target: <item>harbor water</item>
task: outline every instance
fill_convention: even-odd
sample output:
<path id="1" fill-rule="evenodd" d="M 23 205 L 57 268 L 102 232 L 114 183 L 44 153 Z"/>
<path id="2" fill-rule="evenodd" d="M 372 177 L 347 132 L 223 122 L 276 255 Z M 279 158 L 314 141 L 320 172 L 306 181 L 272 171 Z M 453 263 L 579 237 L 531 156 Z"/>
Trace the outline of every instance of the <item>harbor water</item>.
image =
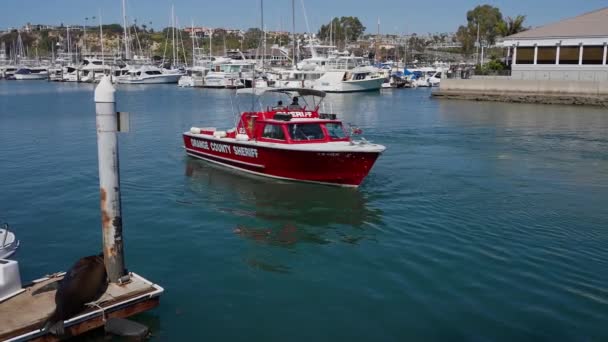
<path id="1" fill-rule="evenodd" d="M 243 175 L 185 157 L 180 134 L 192 126 L 230 127 L 237 105 L 230 90 L 181 89 L 174 85 L 118 86 L 117 109 L 131 113 L 131 132 L 119 135 L 126 266 L 133 271 L 159 283 L 166 291 L 158 308 L 136 319 L 150 326 L 156 341 L 398 341 L 447 340 L 494 341 L 557 340 L 608 341 L 608 108 L 489 103 L 430 99 L 430 89 L 384 90 L 380 93 L 328 95 L 326 108 L 362 129 L 366 139 L 388 146 L 359 190 L 275 181 Z M 0 81 L 0 220 L 9 221 L 22 243 L 16 255 L 24 282 L 68 268 L 79 257 L 99 253 L 101 246 L 93 85 Z"/>

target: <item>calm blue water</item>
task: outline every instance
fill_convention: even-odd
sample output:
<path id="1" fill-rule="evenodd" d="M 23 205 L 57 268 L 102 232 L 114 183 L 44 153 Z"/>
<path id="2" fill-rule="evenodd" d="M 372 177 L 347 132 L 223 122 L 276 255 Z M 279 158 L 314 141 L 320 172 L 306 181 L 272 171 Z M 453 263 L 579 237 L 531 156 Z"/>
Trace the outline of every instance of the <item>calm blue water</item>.
<path id="1" fill-rule="evenodd" d="M 247 177 L 185 158 L 180 133 L 193 125 L 226 127 L 233 119 L 231 92 L 159 86 L 130 86 L 118 90 L 118 109 L 132 114 L 132 132 L 120 136 L 126 259 L 128 268 L 160 283 L 166 290 L 159 308 L 137 318 L 151 326 L 156 340 L 297 341 L 353 341 L 458 340 L 483 341 L 564 340 L 593 341 L 608 340 L 608 109 L 571 107 L 431 100 L 427 89 L 328 96 L 334 111 L 364 130 L 366 138 L 389 147 L 359 190 L 287 183 Z M 99 252 L 101 244 L 93 87 L 88 85 L 0 81 L 0 218 L 13 224 L 23 245 L 17 255 L 24 281 L 67 268 L 79 257 Z"/>

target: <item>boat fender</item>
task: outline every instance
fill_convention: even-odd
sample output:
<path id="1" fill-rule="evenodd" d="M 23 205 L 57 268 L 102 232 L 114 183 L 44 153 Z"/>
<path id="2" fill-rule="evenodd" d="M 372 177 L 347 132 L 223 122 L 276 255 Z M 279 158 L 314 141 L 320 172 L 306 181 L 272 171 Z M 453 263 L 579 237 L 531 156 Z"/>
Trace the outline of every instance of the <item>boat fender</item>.
<path id="1" fill-rule="evenodd" d="M 190 132 L 194 134 L 199 134 L 201 133 L 201 129 L 197 127 L 191 127 Z"/>
<path id="2" fill-rule="evenodd" d="M 246 134 L 237 134 L 236 136 L 236 140 L 239 141 L 247 141 L 249 140 L 249 136 Z"/>
<path id="3" fill-rule="evenodd" d="M 143 339 L 149 335 L 149 328 L 143 324 L 122 318 L 117 318 L 109 318 L 105 323 L 104 330 L 108 333 L 119 336 L 124 337 L 131 337 Z"/>
<path id="4" fill-rule="evenodd" d="M 227 136 L 225 135 L 227 135 L 225 131 L 215 131 L 213 134 L 214 137 L 217 138 L 223 138 Z"/>

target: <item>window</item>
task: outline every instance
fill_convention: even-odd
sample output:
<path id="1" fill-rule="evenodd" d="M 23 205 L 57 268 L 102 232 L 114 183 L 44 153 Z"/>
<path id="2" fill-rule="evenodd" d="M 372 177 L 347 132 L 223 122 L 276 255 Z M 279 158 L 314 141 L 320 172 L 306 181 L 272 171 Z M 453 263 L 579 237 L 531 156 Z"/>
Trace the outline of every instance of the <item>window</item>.
<path id="1" fill-rule="evenodd" d="M 559 64 L 578 64 L 579 58 L 579 46 L 561 46 L 560 49 L 560 53 Z"/>
<path id="2" fill-rule="evenodd" d="M 265 138 L 281 140 L 285 140 L 285 136 L 283 131 L 282 126 L 274 124 L 266 124 L 263 131 L 262 137 Z"/>
<path id="3" fill-rule="evenodd" d="M 537 64 L 555 64 L 556 58 L 557 47 L 538 47 L 537 60 Z"/>
<path id="4" fill-rule="evenodd" d="M 354 75 L 353 79 L 356 80 L 364 80 L 367 74 L 365 73 L 358 73 Z"/>
<path id="5" fill-rule="evenodd" d="M 329 136 L 332 139 L 342 139 L 346 137 L 346 135 L 342 126 L 340 123 L 327 123 L 326 126 Z"/>
<path id="6" fill-rule="evenodd" d="M 320 124 L 290 124 L 288 130 L 290 136 L 292 140 L 298 141 L 307 140 L 316 140 L 323 139 L 324 135 L 322 130 Z"/>
<path id="7" fill-rule="evenodd" d="M 588 64 L 601 65 L 603 62 L 603 55 L 604 47 L 602 46 L 583 46 L 583 55 L 582 64 Z"/>
<path id="8" fill-rule="evenodd" d="M 534 60 L 534 47 L 518 47 L 517 50 L 516 60 L 516 64 L 533 64 Z"/>

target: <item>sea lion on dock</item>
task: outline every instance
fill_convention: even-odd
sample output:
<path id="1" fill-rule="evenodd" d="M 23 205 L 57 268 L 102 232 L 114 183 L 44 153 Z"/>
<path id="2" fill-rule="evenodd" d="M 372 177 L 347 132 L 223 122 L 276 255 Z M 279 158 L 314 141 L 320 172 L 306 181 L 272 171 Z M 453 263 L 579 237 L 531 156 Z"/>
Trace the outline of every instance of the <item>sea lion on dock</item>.
<path id="1" fill-rule="evenodd" d="M 108 284 L 106 269 L 104 263 L 103 254 L 80 258 L 67 272 L 62 280 L 59 281 L 55 297 L 56 309 L 49 317 L 44 325 L 44 329 L 55 335 L 60 336 L 64 335 L 64 329 L 63 322 L 73 317 L 81 312 L 85 309 L 85 304 L 95 301 L 105 292 Z"/>

